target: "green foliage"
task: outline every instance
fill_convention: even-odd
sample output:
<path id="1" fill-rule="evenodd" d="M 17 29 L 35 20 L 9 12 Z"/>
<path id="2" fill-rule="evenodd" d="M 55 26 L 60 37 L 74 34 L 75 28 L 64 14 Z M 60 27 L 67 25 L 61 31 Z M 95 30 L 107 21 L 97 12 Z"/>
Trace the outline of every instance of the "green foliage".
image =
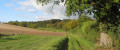
<path id="1" fill-rule="evenodd" d="M 24 27 L 35 28 L 42 27 L 47 28 L 45 27 L 50 28 L 56 28 L 58 22 L 62 21 L 58 19 L 53 19 L 51 20 L 44 21 L 32 22 L 27 22 L 23 21 L 21 22 L 15 21 L 11 21 L 7 23 L 9 24 L 16 25 Z"/>
<path id="2" fill-rule="evenodd" d="M 108 34 L 112 37 L 113 41 L 112 39 L 113 42 L 113 46 L 117 49 L 115 50 L 119 50 L 120 48 L 120 44 L 119 46 L 120 42 L 119 43 L 120 39 L 120 35 L 119 37 L 120 33 L 120 25 L 116 28 L 114 26 L 114 29 L 119 29 L 118 30 L 117 32 L 113 30 L 113 29 L 112 27 L 109 31 L 108 29 Z"/>
<path id="3" fill-rule="evenodd" d="M 71 21 L 64 25 L 63 28 L 66 30 L 70 30 L 78 26 L 78 21 L 76 20 L 71 20 Z"/>
<path id="4" fill-rule="evenodd" d="M 56 29 L 63 29 L 63 26 L 68 23 L 69 21 L 72 21 L 69 19 L 60 20 L 60 19 L 52 19 L 52 20 L 46 20 L 46 21 L 38 21 L 38 22 L 24 22 L 23 20 L 22 22 L 19 22 L 18 21 L 16 22 L 16 21 L 10 21 L 10 22 L 8 22 L 8 24 L 12 24 L 12 25 L 18 25 L 18 26 L 22 26 L 22 27 L 29 27 L 29 28 L 56 28 Z M 71 23 L 72 25 L 75 24 L 74 21 Z M 76 21 L 75 21 L 76 22 Z M 72 23 L 73 23 L 73 24 Z"/>
<path id="5" fill-rule="evenodd" d="M 58 23 L 57 24 L 57 28 L 60 29 L 63 27 L 63 21 L 62 21 Z"/>
<path id="6" fill-rule="evenodd" d="M 109 22 L 112 26 L 113 25 L 117 27 L 120 22 L 119 19 L 120 21 L 119 15 L 120 17 L 119 13 L 120 14 L 119 8 L 120 8 L 119 4 L 120 6 L 120 1 L 118 0 L 108 0 L 110 1 L 104 0 L 65 0 L 66 10 L 66 12 L 67 16 L 76 15 L 76 13 L 78 13 L 80 17 L 82 13 L 91 13 L 89 14 L 94 13 L 94 17 L 96 18 L 98 22 L 101 22 L 105 24 L 109 24 Z M 63 0 L 54 0 L 56 1 L 50 0 L 37 0 L 38 3 L 51 3 L 51 2 L 59 4 L 60 2 L 61 1 L 65 1 Z M 84 11 L 87 10 L 87 12 Z"/>
<path id="7" fill-rule="evenodd" d="M 20 22 L 22 23 L 17 24 L 23 27 L 26 27 L 26 23 L 24 22 Z"/>
<path id="8" fill-rule="evenodd" d="M 46 24 L 46 27 L 49 28 L 53 28 L 53 24 Z"/>
<path id="9" fill-rule="evenodd" d="M 66 10 L 66 12 L 67 16 L 76 15 L 76 13 L 78 13 L 80 17 L 82 13 L 91 13 L 89 14 L 94 13 L 94 17 L 96 18 L 98 22 L 103 22 L 101 23 L 107 24 L 114 25 L 114 27 L 118 27 L 119 22 L 120 23 L 119 19 L 120 20 L 119 16 L 120 17 L 119 13 L 120 15 L 120 10 L 119 12 L 120 7 L 119 4 L 120 6 L 120 1 L 118 0 L 108 0 L 110 1 L 104 0 L 65 0 Z M 43 3 L 41 4 L 48 3 L 53 3 L 51 2 L 58 4 L 61 2 L 59 1 L 65 1 L 63 0 L 37 0 L 38 3 Z M 87 12 L 84 11 L 87 10 Z M 111 26 L 106 26 L 109 27 Z"/>
<path id="10" fill-rule="evenodd" d="M 61 2 L 57 0 L 37 0 L 37 4 L 42 3 L 42 5 L 47 5 L 45 4 L 50 3 L 54 2 L 55 5 L 57 5 Z"/>
<path id="11" fill-rule="evenodd" d="M 9 21 L 11 22 L 7 22 L 10 24 L 17 25 L 18 21 Z"/>
<path id="12" fill-rule="evenodd" d="M 78 23 L 82 25 L 80 26 L 79 26 L 71 30 L 70 32 L 74 34 L 78 34 L 82 37 L 80 38 L 83 38 L 95 44 L 98 40 L 100 35 L 99 36 L 100 33 L 99 32 L 98 25 L 96 21 L 85 21 L 87 22 Z"/>
<path id="13" fill-rule="evenodd" d="M 78 21 L 77 20 L 73 20 L 71 21 L 67 24 L 68 28 L 68 29 L 72 29 L 76 27 L 78 25 Z"/>
<path id="14" fill-rule="evenodd" d="M 38 28 L 36 29 L 48 31 L 59 32 L 65 32 L 65 31 L 61 29 L 49 28 Z"/>
<path id="15" fill-rule="evenodd" d="M 79 22 L 79 26 L 83 25 L 81 23 L 91 20 L 91 18 L 86 15 L 82 15 L 84 16 L 79 17 L 78 22 Z"/>

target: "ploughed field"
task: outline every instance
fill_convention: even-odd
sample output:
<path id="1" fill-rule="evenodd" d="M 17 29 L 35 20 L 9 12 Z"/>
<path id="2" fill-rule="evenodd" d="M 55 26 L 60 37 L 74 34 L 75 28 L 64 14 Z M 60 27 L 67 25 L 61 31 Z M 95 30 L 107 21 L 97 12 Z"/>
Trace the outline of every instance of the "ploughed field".
<path id="1" fill-rule="evenodd" d="M 34 35 L 46 35 L 59 36 L 65 36 L 67 34 L 64 32 L 56 32 L 46 31 L 40 30 L 29 28 L 18 26 L 13 25 L 5 24 L 0 23 L 0 33 L 4 33 L 17 34 L 21 34 Z"/>

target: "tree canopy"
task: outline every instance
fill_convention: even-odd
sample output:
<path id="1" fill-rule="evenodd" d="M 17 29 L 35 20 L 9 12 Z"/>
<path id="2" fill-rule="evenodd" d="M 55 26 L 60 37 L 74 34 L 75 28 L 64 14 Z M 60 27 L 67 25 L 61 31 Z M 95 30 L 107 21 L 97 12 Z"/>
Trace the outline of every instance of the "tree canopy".
<path id="1" fill-rule="evenodd" d="M 38 5 L 40 3 L 42 3 L 44 5 L 48 3 L 54 3 L 54 5 L 59 5 L 59 3 L 64 2 L 65 2 L 66 9 L 65 13 L 66 11 L 67 16 L 76 15 L 76 13 L 78 13 L 80 17 L 82 15 L 80 14 L 86 13 L 84 14 L 89 14 L 94 13 L 94 17 L 96 18 L 99 23 L 102 23 L 110 26 L 106 27 L 109 29 L 109 27 L 114 26 L 116 26 L 117 27 L 120 22 L 120 0 L 37 0 Z"/>

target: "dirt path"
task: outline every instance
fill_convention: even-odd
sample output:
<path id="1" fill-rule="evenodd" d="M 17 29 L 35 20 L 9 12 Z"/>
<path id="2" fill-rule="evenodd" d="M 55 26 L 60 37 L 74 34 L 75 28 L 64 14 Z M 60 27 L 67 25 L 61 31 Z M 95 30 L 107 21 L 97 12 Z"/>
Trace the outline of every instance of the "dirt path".
<path id="1" fill-rule="evenodd" d="M 4 33 L 17 34 L 22 34 L 35 35 L 46 35 L 59 36 L 65 36 L 67 34 L 64 32 L 56 32 L 46 31 L 40 30 L 29 28 L 17 26 L 13 25 L 5 24 L 0 23 L 0 33 Z"/>

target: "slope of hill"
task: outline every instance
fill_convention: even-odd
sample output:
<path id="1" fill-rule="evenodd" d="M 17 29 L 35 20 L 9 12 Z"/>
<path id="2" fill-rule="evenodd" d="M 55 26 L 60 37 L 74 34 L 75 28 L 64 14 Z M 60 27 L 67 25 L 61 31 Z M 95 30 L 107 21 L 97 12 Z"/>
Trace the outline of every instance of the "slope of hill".
<path id="1" fill-rule="evenodd" d="M 59 36 L 65 36 L 67 34 L 64 32 L 56 32 L 46 31 L 34 29 L 22 27 L 13 25 L 6 24 L 0 23 L 0 33 L 6 33 L 17 34 L 21 34 L 34 35 L 46 35 Z"/>

